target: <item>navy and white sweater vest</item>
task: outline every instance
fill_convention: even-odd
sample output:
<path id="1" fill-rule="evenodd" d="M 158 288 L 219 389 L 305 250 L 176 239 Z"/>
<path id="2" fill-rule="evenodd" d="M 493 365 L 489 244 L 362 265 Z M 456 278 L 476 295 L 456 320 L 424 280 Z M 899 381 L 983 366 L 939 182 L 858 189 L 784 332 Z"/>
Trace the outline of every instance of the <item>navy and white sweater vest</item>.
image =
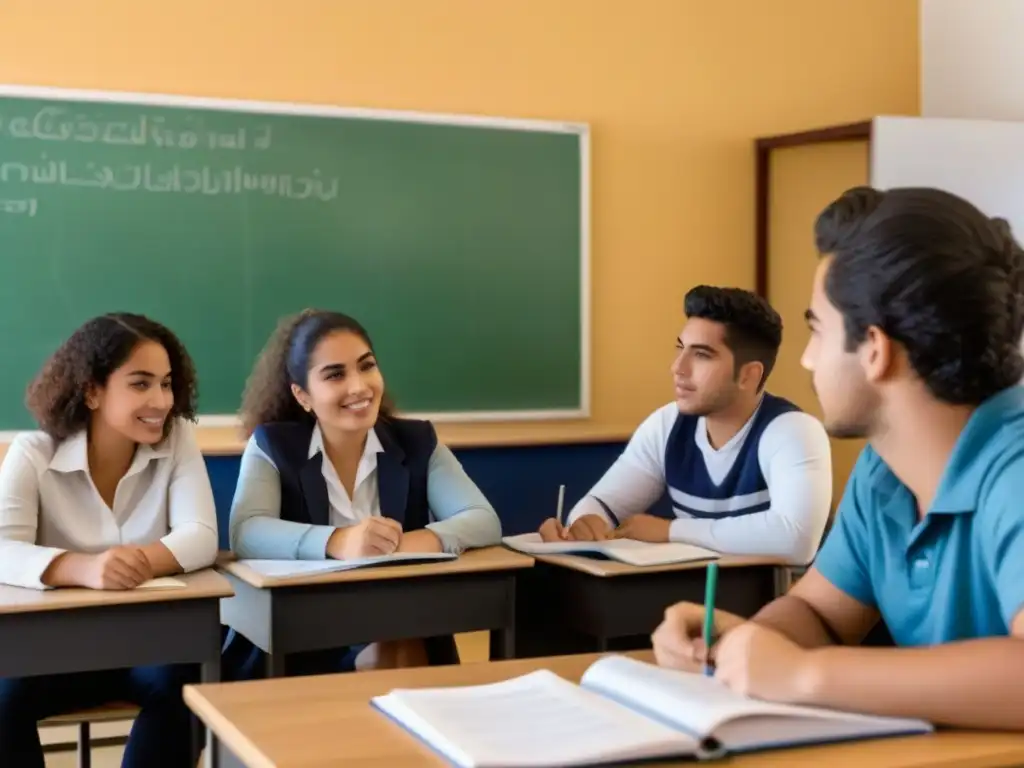
<path id="1" fill-rule="evenodd" d="M 748 432 L 732 466 L 720 484 L 716 485 L 707 472 L 705 461 L 696 439 L 696 430 L 700 422 L 699 417 L 680 414 L 671 430 L 665 449 L 665 477 L 672 506 L 677 517 L 684 518 L 718 519 L 726 517 L 739 517 L 766 511 L 771 505 L 769 489 L 759 463 L 758 449 L 763 432 L 774 419 L 783 414 L 800 410 L 796 405 L 782 398 L 765 393 Z"/>

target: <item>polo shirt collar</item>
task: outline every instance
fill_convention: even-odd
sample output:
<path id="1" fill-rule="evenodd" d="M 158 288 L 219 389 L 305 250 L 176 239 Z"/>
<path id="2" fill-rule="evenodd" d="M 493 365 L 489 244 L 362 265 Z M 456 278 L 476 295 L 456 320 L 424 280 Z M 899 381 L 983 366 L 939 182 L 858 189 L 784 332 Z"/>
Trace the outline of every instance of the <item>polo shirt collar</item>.
<path id="1" fill-rule="evenodd" d="M 1005 423 L 1024 420 L 1024 387 L 1014 385 L 992 396 L 976 408 L 958 438 L 943 474 L 929 514 L 963 514 L 973 512 L 977 509 L 985 480 L 992 465 L 1004 448 L 995 437 Z M 909 491 L 883 462 L 879 462 L 870 480 L 877 493 L 884 497 L 882 507 L 891 516 L 902 521 L 906 514 L 906 504 L 911 501 Z"/>

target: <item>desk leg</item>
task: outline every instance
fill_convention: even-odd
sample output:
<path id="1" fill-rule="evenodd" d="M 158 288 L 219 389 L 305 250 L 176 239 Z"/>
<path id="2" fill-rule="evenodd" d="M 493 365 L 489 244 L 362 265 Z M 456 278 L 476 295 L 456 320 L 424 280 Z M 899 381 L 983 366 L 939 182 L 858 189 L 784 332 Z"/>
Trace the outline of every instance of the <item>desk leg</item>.
<path id="1" fill-rule="evenodd" d="M 202 722 L 195 718 L 195 726 L 197 730 L 195 737 L 200 744 L 205 743 L 205 768 L 223 768 L 219 756 L 219 746 L 212 730 L 203 726 Z M 220 681 L 220 660 L 219 655 L 212 660 L 201 665 L 201 683 L 215 683 Z"/>
<path id="2" fill-rule="evenodd" d="M 285 655 L 281 653 L 272 652 L 265 654 L 266 672 L 266 679 L 285 677 Z"/>
<path id="3" fill-rule="evenodd" d="M 504 623 L 502 627 L 490 631 L 490 660 L 503 660 L 515 658 L 516 586 L 515 575 L 508 575 L 507 580 L 505 600 Z"/>
<path id="4" fill-rule="evenodd" d="M 219 761 L 220 768 L 246 768 L 241 760 L 234 755 L 229 749 L 222 744 L 218 745 L 217 757 Z"/>

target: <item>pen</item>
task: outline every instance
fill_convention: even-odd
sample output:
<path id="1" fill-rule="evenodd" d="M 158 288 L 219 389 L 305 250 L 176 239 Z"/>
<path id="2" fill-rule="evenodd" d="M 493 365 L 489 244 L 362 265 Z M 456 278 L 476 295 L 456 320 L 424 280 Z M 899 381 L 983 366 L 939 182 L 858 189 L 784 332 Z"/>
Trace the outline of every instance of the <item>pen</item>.
<path id="1" fill-rule="evenodd" d="M 714 616 L 714 605 L 718 573 L 718 562 L 712 562 L 707 565 L 706 574 L 705 597 L 704 604 L 705 610 L 703 630 L 703 638 L 705 646 L 705 655 L 704 672 L 705 676 L 713 676 L 713 671 L 710 656 L 711 647 L 713 638 Z"/>
<path id="2" fill-rule="evenodd" d="M 564 502 L 565 484 L 560 485 L 556 510 L 556 520 L 560 525 L 562 522 L 563 508 Z"/>

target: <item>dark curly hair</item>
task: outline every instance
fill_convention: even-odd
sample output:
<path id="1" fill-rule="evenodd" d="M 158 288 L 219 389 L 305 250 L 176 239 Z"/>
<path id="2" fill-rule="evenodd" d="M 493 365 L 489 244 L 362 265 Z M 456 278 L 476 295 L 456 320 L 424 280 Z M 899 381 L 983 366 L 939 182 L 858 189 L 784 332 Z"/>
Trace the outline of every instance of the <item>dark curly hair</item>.
<path id="1" fill-rule="evenodd" d="M 88 427 L 92 415 L 86 404 L 86 397 L 90 386 L 105 386 L 113 372 L 125 363 L 137 346 L 144 341 L 155 341 L 165 349 L 171 365 L 171 385 L 174 401 L 170 415 L 164 425 L 165 437 L 170 433 L 175 416 L 194 421 L 198 394 L 196 374 L 192 360 L 178 338 L 166 327 L 141 315 L 126 313 L 112 313 L 91 319 L 77 329 L 46 362 L 27 389 L 26 404 L 42 430 L 56 441 L 61 441 Z"/>
<path id="2" fill-rule="evenodd" d="M 245 434 L 250 435 L 261 424 L 292 421 L 313 423 L 315 416 L 305 411 L 296 400 L 291 389 L 293 383 L 306 391 L 311 357 L 320 341 L 331 333 L 343 331 L 354 333 L 373 351 L 373 345 L 365 328 L 352 317 L 337 312 L 307 308 L 300 313 L 282 319 L 262 351 L 247 382 L 241 410 L 241 418 Z M 386 395 L 380 407 L 379 418 L 389 418 L 393 412 L 393 407 Z"/>
<path id="3" fill-rule="evenodd" d="M 742 289 L 701 285 L 693 288 L 685 295 L 684 310 L 687 318 L 701 318 L 722 324 L 725 329 L 724 342 L 734 356 L 734 371 L 737 376 L 741 367 L 751 362 L 760 362 L 764 369 L 757 391 L 763 387 L 774 366 L 781 343 L 783 326 L 780 315 L 762 298 L 751 292 Z"/>
<path id="4" fill-rule="evenodd" d="M 967 201 L 942 190 L 927 188 L 903 188 L 881 191 L 866 186 L 850 189 L 824 209 L 814 225 L 818 252 L 833 259 L 825 279 L 825 294 L 843 316 L 847 351 L 853 351 L 864 340 L 868 327 L 877 327 L 904 348 L 913 369 L 936 399 L 952 404 L 977 404 L 1021 380 L 1024 364 L 1020 346 L 1024 320 L 1024 253 L 1004 220 L 989 218 Z"/>

